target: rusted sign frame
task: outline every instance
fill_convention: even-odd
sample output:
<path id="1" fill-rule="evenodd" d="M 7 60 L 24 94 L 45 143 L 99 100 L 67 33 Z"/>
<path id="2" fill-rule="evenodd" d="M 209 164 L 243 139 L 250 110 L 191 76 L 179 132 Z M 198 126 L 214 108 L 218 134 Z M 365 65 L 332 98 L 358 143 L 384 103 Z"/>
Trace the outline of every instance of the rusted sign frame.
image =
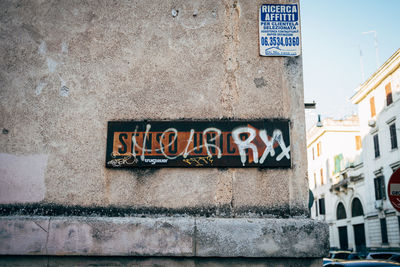
<path id="1" fill-rule="evenodd" d="M 173 167 L 246 167 L 269 168 L 291 168 L 289 120 L 263 119 L 265 120 L 194 120 L 158 121 L 108 121 L 108 128 L 106 158 L 106 167 L 111 168 Z"/>

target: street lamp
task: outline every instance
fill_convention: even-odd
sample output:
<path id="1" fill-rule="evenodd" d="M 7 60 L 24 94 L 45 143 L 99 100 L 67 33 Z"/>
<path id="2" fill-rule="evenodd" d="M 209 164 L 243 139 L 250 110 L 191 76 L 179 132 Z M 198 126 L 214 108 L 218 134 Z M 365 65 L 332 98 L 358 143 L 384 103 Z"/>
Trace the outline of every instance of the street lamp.
<path id="1" fill-rule="evenodd" d="M 323 127 L 322 121 L 321 120 L 321 116 L 322 115 L 318 114 L 318 121 L 316 125 L 316 127 Z"/>

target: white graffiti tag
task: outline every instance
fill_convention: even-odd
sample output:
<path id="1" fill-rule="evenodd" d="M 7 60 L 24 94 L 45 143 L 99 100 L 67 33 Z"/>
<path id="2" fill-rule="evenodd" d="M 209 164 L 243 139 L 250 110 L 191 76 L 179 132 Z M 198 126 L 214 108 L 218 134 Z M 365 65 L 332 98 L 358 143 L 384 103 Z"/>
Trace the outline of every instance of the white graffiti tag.
<path id="1" fill-rule="evenodd" d="M 279 161 L 285 156 L 289 159 L 290 159 L 290 155 L 289 154 L 290 150 L 290 146 L 286 147 L 285 143 L 282 136 L 282 132 L 280 130 L 276 129 L 273 133 L 271 140 L 269 140 L 267 134 L 266 130 L 261 130 L 260 133 L 260 138 L 262 139 L 266 146 L 266 148 L 261 158 L 260 159 L 260 164 L 262 164 L 265 160 L 269 153 L 270 153 L 272 158 L 275 154 L 274 143 L 278 143 L 282 151 L 276 158 L 277 161 Z"/>
<path id="2" fill-rule="evenodd" d="M 232 131 L 232 136 L 234 141 L 237 145 L 239 150 L 239 152 L 243 166 L 245 165 L 246 159 L 246 149 L 252 149 L 254 162 L 258 164 L 258 150 L 255 144 L 251 143 L 256 136 L 256 131 L 253 129 L 249 127 L 240 127 Z M 242 141 L 239 135 L 243 133 L 248 133 L 250 134 L 246 140 Z"/>
<path id="3" fill-rule="evenodd" d="M 241 160 L 244 167 L 247 159 L 246 153 L 246 149 L 250 149 L 252 150 L 254 162 L 257 163 L 263 164 L 266 158 L 270 153 L 271 157 L 275 156 L 275 151 L 274 144 L 277 143 L 280 147 L 282 151 L 276 158 L 276 161 L 280 161 L 285 156 L 290 160 L 290 156 L 289 154 L 290 150 L 290 146 L 286 146 L 282 136 L 282 132 L 278 129 L 274 130 L 271 140 L 268 137 L 266 130 L 262 130 L 259 132 L 259 136 L 266 146 L 263 154 L 259 160 L 258 156 L 258 152 L 256 144 L 251 143 L 256 136 L 256 132 L 253 128 L 247 127 L 240 127 L 232 131 L 232 136 L 234 141 L 238 147 Z M 244 133 L 248 133 L 249 135 L 246 140 L 242 140 L 239 135 Z"/>
<path id="4" fill-rule="evenodd" d="M 132 146 L 131 157 L 137 161 L 136 157 L 140 155 L 140 160 L 153 165 L 159 163 L 165 163 L 169 160 L 173 160 L 179 157 L 185 159 L 194 151 L 198 151 L 205 148 L 208 158 L 212 159 L 215 154 L 218 159 L 222 157 L 222 141 L 223 135 L 220 129 L 212 127 L 204 129 L 202 133 L 202 144 L 195 146 L 195 130 L 191 128 L 189 137 L 186 142 L 185 148 L 179 153 L 173 154 L 166 152 L 169 150 L 171 153 L 171 148 L 175 147 L 175 152 L 177 149 L 178 130 L 175 128 L 169 128 L 162 132 L 157 140 L 160 148 L 148 149 L 147 141 L 150 135 L 150 146 L 152 142 L 150 132 L 151 128 L 151 124 L 147 124 L 141 144 L 139 145 L 136 138 L 138 131 L 137 126 L 132 135 Z M 276 156 L 275 160 L 280 161 L 285 157 L 290 160 L 290 145 L 286 146 L 282 131 L 278 129 L 273 130 L 272 136 L 268 136 L 266 129 L 258 130 L 252 127 L 245 126 L 235 128 L 231 133 L 232 138 L 238 149 L 241 162 L 244 167 L 247 161 L 247 154 L 251 153 L 254 163 L 258 164 L 263 164 L 268 156 L 275 157 L 276 152 L 276 148 L 280 148 L 280 154 Z M 160 153 L 165 157 L 165 161 L 150 160 L 145 158 L 146 152 L 150 153 L 153 151 Z M 262 154 L 262 146 L 258 145 L 261 141 L 265 144 L 265 149 Z M 121 164 L 120 161 L 114 164 Z M 136 149 L 142 152 L 136 152 Z M 228 140 L 224 142 L 230 142 Z"/>

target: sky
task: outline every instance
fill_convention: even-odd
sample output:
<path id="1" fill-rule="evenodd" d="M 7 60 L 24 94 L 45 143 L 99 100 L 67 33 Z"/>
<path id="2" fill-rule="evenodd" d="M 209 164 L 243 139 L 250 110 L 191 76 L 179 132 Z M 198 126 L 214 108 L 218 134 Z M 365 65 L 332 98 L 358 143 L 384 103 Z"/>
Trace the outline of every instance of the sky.
<path id="1" fill-rule="evenodd" d="M 321 114 L 322 119 L 328 117 L 340 119 L 357 112 L 357 107 L 351 103 L 350 98 L 355 93 L 355 89 L 363 82 L 360 60 L 360 50 L 361 48 L 365 80 L 377 70 L 376 53 L 374 42 L 374 34 L 363 34 L 363 32 L 376 31 L 378 43 L 379 61 L 381 66 L 400 46 L 400 0 L 337 0 L 333 1 L 319 0 L 301 0 L 300 6 L 302 29 L 302 44 L 304 79 L 305 102 L 317 102 L 316 109 L 312 110 L 306 110 L 307 129 L 317 122 L 317 114 Z"/>

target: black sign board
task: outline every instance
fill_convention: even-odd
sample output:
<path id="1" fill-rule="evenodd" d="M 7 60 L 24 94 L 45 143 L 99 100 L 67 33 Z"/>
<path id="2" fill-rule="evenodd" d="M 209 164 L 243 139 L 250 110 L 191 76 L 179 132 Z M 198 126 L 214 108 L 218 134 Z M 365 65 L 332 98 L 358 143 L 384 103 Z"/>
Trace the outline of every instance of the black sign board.
<path id="1" fill-rule="evenodd" d="M 235 120 L 193 121 L 177 120 L 179 121 L 112 121 L 108 123 L 108 128 L 106 162 L 106 167 L 113 168 L 127 167 L 131 168 L 142 167 L 267 167 L 278 167 L 291 168 L 289 128 L 289 120 L 264 120 L 242 121 Z"/>

